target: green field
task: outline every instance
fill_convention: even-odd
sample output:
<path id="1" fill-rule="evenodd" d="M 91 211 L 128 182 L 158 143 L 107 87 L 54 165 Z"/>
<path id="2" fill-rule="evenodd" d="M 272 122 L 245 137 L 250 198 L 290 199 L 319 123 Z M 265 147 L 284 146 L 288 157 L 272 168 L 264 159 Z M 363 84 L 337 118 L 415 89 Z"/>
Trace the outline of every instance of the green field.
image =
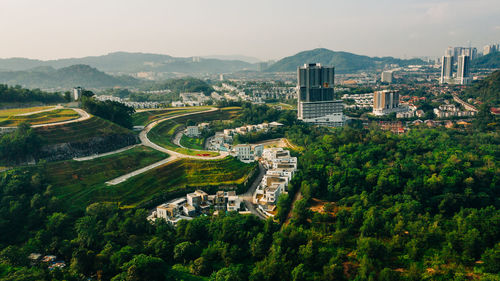
<path id="1" fill-rule="evenodd" d="M 16 108 L 8 109 L 4 109 L 0 110 L 0 118 L 3 118 L 20 114 L 25 114 L 30 112 L 34 112 L 49 109 L 55 107 L 53 106 L 40 106 L 36 107 Z"/>
<path id="2" fill-rule="evenodd" d="M 80 116 L 77 112 L 71 109 L 54 109 L 56 110 L 42 112 L 28 115 L 17 116 L 15 115 L 8 116 L 7 118 L 0 119 L 0 126 L 16 126 L 23 122 L 27 122 L 31 125 L 45 124 L 58 122 L 71 120 L 79 118 Z"/>
<path id="3" fill-rule="evenodd" d="M 76 161 L 72 160 L 47 163 L 43 168 L 48 181 L 52 186 L 55 193 L 58 197 L 68 202 L 85 204 L 90 203 L 92 201 L 78 201 L 81 200 L 87 200 L 88 193 L 93 191 L 96 186 L 103 186 L 105 182 L 138 169 L 159 161 L 169 156 L 168 155 L 148 147 L 138 146 L 120 153 L 86 161 Z"/>
<path id="4" fill-rule="evenodd" d="M 208 154 L 214 156 L 219 154 L 215 152 L 207 151 L 200 152 L 196 150 L 181 148 L 173 143 L 173 139 L 177 131 L 183 127 L 187 120 L 191 120 L 198 124 L 198 123 L 216 120 L 226 120 L 235 118 L 240 112 L 241 108 L 237 107 L 229 107 L 227 108 L 223 108 L 217 111 L 207 112 L 194 115 L 180 117 L 162 122 L 156 126 L 149 132 L 148 136 L 151 141 L 161 146 L 187 155 Z"/>
<path id="5" fill-rule="evenodd" d="M 134 113 L 132 117 L 134 126 L 144 126 L 154 121 L 164 118 L 187 113 L 195 112 L 199 112 L 206 111 L 210 109 L 210 107 L 182 107 L 180 108 L 171 108 L 160 110 L 154 110 L 142 111 Z"/>
<path id="6" fill-rule="evenodd" d="M 205 138 L 192 138 L 185 135 L 183 135 L 180 141 L 180 144 L 185 147 L 188 148 L 199 150 L 203 150 L 204 148 L 204 144 Z"/>
<path id="7" fill-rule="evenodd" d="M 133 134 L 130 130 L 117 125 L 109 121 L 94 116 L 89 119 L 83 121 L 66 124 L 35 128 L 36 132 L 50 144 L 73 142 L 79 142 L 93 137 L 117 134 Z"/>
<path id="8" fill-rule="evenodd" d="M 116 155 L 83 162 L 67 161 L 46 164 L 45 172 L 56 196 L 66 202 L 70 202 L 72 207 L 82 209 L 94 202 L 118 202 L 123 207 L 134 207 L 158 196 L 181 193 L 190 187 L 213 188 L 220 186 L 235 186 L 243 184 L 251 171 L 255 168 L 256 164 L 245 164 L 232 157 L 216 160 L 204 160 L 182 159 L 165 165 L 134 177 L 123 183 L 108 187 L 105 182 L 112 179 L 155 162 L 165 157 L 165 155 L 145 147 L 139 147 Z"/>

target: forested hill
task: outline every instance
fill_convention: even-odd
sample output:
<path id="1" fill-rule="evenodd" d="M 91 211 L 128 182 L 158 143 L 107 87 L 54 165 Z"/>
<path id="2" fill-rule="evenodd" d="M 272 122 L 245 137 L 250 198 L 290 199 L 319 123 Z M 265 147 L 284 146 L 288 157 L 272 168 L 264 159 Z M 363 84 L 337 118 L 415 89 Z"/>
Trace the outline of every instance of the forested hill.
<path id="1" fill-rule="evenodd" d="M 55 69 L 51 67 L 41 67 L 25 71 L 8 71 L 0 72 L 0 83 L 12 85 L 21 85 L 30 88 L 70 88 L 78 86 L 93 88 L 137 85 L 141 81 L 129 76 L 112 76 L 87 65 L 73 65 L 63 68 Z"/>
<path id="2" fill-rule="evenodd" d="M 489 106 L 493 106 L 497 107 L 500 106 L 500 70 L 497 70 L 490 75 L 484 79 L 474 83 L 473 86 L 468 89 L 466 93 L 468 97 L 472 97 L 477 98 L 482 102 L 488 104 Z"/>
<path id="3" fill-rule="evenodd" d="M 323 65 L 334 65 L 337 73 L 346 73 L 364 70 L 374 69 L 378 67 L 382 67 L 387 64 L 397 64 L 402 66 L 416 64 L 425 64 L 425 62 L 419 59 L 404 60 L 391 57 L 369 57 L 346 52 L 338 52 L 322 48 L 312 50 L 304 51 L 292 56 L 285 57 L 269 67 L 266 71 L 273 72 L 293 72 L 297 70 L 297 67 L 301 66 L 307 63 L 320 63 Z"/>
<path id="4" fill-rule="evenodd" d="M 491 68 L 493 69 L 500 68 L 500 52 L 495 52 L 478 58 L 472 61 L 472 67 L 477 68 Z"/>
<path id="5" fill-rule="evenodd" d="M 77 64 L 84 64 L 107 72 L 116 73 L 134 73 L 143 71 L 164 72 L 197 73 L 219 73 L 243 70 L 254 70 L 258 67 L 254 64 L 238 60 L 226 60 L 210 58 L 189 57 L 185 58 L 159 54 L 118 52 L 114 52 L 106 55 L 98 56 L 92 56 L 80 58 L 73 58 L 43 61 L 23 58 L 0 59 L 0 70 L 8 71 L 21 71 L 43 66 L 48 67 L 59 68 L 66 67 Z"/>

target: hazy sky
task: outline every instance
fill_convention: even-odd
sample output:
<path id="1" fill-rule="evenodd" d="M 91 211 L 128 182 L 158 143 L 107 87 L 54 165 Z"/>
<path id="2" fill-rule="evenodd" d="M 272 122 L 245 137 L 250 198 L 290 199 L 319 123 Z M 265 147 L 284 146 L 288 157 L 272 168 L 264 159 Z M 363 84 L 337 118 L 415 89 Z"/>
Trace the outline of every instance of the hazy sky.
<path id="1" fill-rule="evenodd" d="M 221 54 L 240 54 L 265 59 L 277 59 L 305 50 L 319 47 L 373 56 L 411 57 L 416 56 L 440 56 L 448 45 L 473 45 L 482 50 L 483 45 L 492 42 L 500 42 L 500 0 L 316 0 L 85 0 L 0 0 L 0 57 L 24 57 L 44 59 L 98 55 L 116 51 L 151 52 L 180 56 L 197 56 Z"/>

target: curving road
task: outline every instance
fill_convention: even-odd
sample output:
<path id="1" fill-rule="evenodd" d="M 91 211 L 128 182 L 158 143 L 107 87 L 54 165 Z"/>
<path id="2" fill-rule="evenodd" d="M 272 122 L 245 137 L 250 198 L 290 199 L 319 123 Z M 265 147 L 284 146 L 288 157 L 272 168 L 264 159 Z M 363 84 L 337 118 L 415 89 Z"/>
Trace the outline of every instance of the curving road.
<path id="1" fill-rule="evenodd" d="M 218 110 L 218 108 L 213 108 L 207 111 L 186 113 L 184 114 L 168 117 L 150 123 L 140 132 L 139 137 L 143 145 L 150 147 L 154 149 L 171 155 L 172 156 L 176 156 L 180 158 L 185 158 L 207 160 L 220 159 L 224 158 L 230 154 L 227 152 L 218 152 L 221 154 L 218 156 L 206 156 L 208 157 L 200 156 L 188 155 L 177 152 L 160 146 L 150 141 L 147 135 L 151 129 L 160 123 L 169 120 L 185 116 L 193 115 L 197 114 L 210 112 Z"/>
<path id="2" fill-rule="evenodd" d="M 150 123 L 140 132 L 139 136 L 142 145 L 147 146 L 156 150 L 166 153 L 170 155 L 169 157 L 158 162 L 154 163 L 150 165 L 106 182 L 107 185 L 115 185 L 124 182 L 130 178 L 148 171 L 178 159 L 186 158 L 193 159 L 210 160 L 226 158 L 225 157 L 230 154 L 226 152 L 220 152 L 220 156 L 209 157 L 189 155 L 183 154 L 160 146 L 150 141 L 147 135 L 151 129 L 157 125 L 162 122 L 180 117 L 197 114 L 209 112 L 219 110 L 216 108 L 211 108 L 209 111 L 193 112 L 164 118 Z M 112 154 L 111 152 L 106 155 Z"/>
<path id="3" fill-rule="evenodd" d="M 57 122 L 51 123 L 41 124 L 35 125 L 31 125 L 32 128 L 45 127 L 67 124 L 71 123 L 80 122 L 88 119 L 92 117 L 90 114 L 83 110 L 78 108 L 69 108 L 77 112 L 80 116 L 79 118 L 70 120 Z M 15 127 L 0 127 L 0 128 L 7 129 L 18 128 L 14 126 Z M 49 111 L 54 110 L 60 108 L 54 108 L 50 110 L 43 110 L 45 111 Z M 31 112 L 30 112 L 30 114 L 35 114 Z"/>

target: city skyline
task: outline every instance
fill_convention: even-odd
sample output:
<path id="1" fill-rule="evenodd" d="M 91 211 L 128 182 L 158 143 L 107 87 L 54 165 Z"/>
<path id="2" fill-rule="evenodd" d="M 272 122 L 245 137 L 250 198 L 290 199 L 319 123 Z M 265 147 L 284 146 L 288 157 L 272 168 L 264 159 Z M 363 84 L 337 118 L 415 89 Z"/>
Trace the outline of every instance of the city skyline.
<path id="1" fill-rule="evenodd" d="M 466 46 L 470 44 L 481 50 L 485 44 L 500 42 L 500 3 L 491 0 L 431 1 L 399 1 L 391 0 L 375 2 L 361 1 L 354 3 L 343 1 L 237 1 L 218 0 L 214 1 L 165 1 L 151 0 L 146 3 L 133 0 L 100 2 L 96 1 L 67 1 L 55 0 L 43 1 L 23 0 L 19 1 L 5 0 L 0 5 L 0 24 L 6 28 L 3 32 L 3 41 L 8 43 L 0 45 L 0 58 L 24 57 L 42 60 L 75 57 L 94 56 L 119 51 L 167 54 L 178 57 L 218 55 L 242 55 L 256 57 L 262 60 L 279 59 L 302 51 L 320 47 L 338 51 L 345 51 L 368 56 L 420 57 L 424 56 L 439 57 L 447 46 Z"/>

